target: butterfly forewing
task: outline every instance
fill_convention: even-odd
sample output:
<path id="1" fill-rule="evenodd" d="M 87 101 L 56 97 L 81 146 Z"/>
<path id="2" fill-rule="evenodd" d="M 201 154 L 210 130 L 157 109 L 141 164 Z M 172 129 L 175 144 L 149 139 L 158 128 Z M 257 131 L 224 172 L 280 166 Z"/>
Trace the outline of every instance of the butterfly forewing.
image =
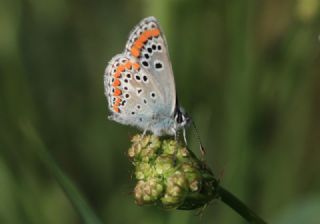
<path id="1" fill-rule="evenodd" d="M 166 41 L 163 33 L 157 20 L 153 17 L 149 17 L 142 20 L 132 31 L 127 42 L 126 47 L 125 54 L 130 56 L 134 58 L 140 65 L 142 69 L 152 76 L 152 80 L 157 83 L 166 103 L 167 115 L 169 116 L 173 114 L 176 104 L 176 95 L 174 78 L 171 64 L 170 60 Z"/>

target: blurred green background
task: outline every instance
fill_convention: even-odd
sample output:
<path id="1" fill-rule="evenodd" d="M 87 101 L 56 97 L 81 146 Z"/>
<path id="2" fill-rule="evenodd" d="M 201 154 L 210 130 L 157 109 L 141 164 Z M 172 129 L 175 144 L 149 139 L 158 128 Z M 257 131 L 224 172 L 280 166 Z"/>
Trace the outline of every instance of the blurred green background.
<path id="1" fill-rule="evenodd" d="M 316 0 L 208 1 L 158 0 L 77 1 L 67 0 L 0 0 L 0 219 L 0 223 L 81 223 L 80 218 L 62 189 L 37 153 L 37 147 L 28 134 L 34 128 L 61 169 L 74 183 L 96 213 L 106 223 L 170 224 L 183 223 L 244 223 L 243 219 L 222 203 L 213 201 L 200 218 L 195 212 L 177 211 L 166 211 L 151 207 L 139 207 L 135 205 L 131 193 L 133 184 L 131 166 L 126 154 L 130 143 L 129 139 L 137 130 L 107 120 L 107 106 L 103 86 L 103 72 L 110 58 L 123 50 L 130 31 L 142 18 L 152 15 L 159 19 L 167 38 L 180 102 L 195 120 L 207 152 L 207 163 L 221 179 L 223 185 L 271 223 L 320 223 L 320 74 L 320 2 Z M 198 153 L 198 145 L 194 135 L 189 131 L 190 147 Z"/>

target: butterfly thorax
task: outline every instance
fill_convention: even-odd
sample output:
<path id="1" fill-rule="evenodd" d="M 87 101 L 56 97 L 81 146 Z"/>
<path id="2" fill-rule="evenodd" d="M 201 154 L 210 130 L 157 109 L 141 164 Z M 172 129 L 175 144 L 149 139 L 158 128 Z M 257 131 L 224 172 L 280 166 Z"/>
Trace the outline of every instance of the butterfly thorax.
<path id="1" fill-rule="evenodd" d="M 177 106 L 173 115 L 174 116 L 168 117 L 162 117 L 162 119 L 160 115 L 158 122 L 154 123 L 149 130 L 154 133 L 154 134 L 159 136 L 164 135 L 176 135 L 179 130 L 184 128 L 190 124 L 191 120 L 191 119 L 188 114 L 184 111 L 184 109 L 178 106 Z"/>
<path id="2" fill-rule="evenodd" d="M 159 136 L 168 135 L 176 135 L 178 131 L 184 128 L 190 124 L 191 118 L 184 111 L 181 107 L 177 107 L 173 115 L 172 116 L 168 116 L 164 114 L 160 113 L 154 113 L 152 117 L 152 119 L 149 119 L 144 121 L 142 116 L 137 119 L 138 120 L 129 121 L 126 119 L 124 119 L 116 114 L 109 116 L 109 119 L 113 120 L 126 125 L 130 125 L 135 126 L 143 131 L 150 131 L 155 135 Z"/>

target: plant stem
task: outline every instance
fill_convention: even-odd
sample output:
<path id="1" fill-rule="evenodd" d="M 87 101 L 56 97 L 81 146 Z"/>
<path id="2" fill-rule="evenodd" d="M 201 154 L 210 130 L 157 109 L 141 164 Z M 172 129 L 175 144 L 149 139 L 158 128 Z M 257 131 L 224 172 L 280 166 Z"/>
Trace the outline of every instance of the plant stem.
<path id="1" fill-rule="evenodd" d="M 222 187 L 219 184 L 215 186 L 217 193 L 218 196 L 222 202 L 223 202 L 230 207 L 236 212 L 240 215 L 246 220 L 250 223 L 261 224 L 266 224 L 266 222 L 261 218 L 234 195 L 224 188 Z"/>
<path id="2" fill-rule="evenodd" d="M 203 169 L 208 172 L 209 178 L 212 181 L 211 184 L 215 192 L 215 198 L 219 199 L 231 208 L 237 213 L 250 223 L 259 224 L 265 224 L 267 223 L 248 207 L 240 200 L 234 195 L 230 192 L 221 186 L 220 186 L 219 182 L 211 170 L 205 163 L 204 161 L 198 159 L 194 152 L 189 149 L 188 148 L 191 157 L 196 160 L 199 164 L 202 164 Z"/>

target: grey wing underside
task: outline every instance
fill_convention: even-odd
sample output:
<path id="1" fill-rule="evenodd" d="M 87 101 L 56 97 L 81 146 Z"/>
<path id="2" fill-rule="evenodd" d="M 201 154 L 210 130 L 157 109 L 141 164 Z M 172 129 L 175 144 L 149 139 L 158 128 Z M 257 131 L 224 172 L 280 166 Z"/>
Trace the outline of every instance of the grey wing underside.
<path id="1" fill-rule="evenodd" d="M 170 109 L 166 103 L 161 91 L 159 83 L 151 78 L 153 77 L 142 69 L 138 70 L 132 69 L 127 69 L 121 73 L 121 77 L 119 79 L 122 84 L 117 87 L 122 93 L 121 96 L 121 102 L 119 106 L 119 112 L 114 111 L 113 107 L 117 97 L 113 96 L 113 88 L 112 84 L 114 81 L 113 76 L 115 72 L 113 72 L 115 65 L 121 66 L 127 62 L 121 63 L 121 61 L 132 61 L 130 57 L 124 56 L 123 54 L 119 54 L 112 59 L 106 69 L 104 78 L 105 92 L 108 99 L 109 110 L 111 111 L 111 116 L 109 118 L 123 124 L 135 126 L 143 130 L 151 130 L 155 135 L 172 134 L 173 121 L 169 113 Z"/>
<path id="2" fill-rule="evenodd" d="M 173 117 L 176 105 L 176 95 L 174 78 L 166 41 L 163 33 L 157 21 L 154 17 L 149 17 L 142 20 L 131 32 L 124 52 L 112 58 L 107 67 L 105 73 L 105 82 L 106 95 L 108 99 L 109 107 L 112 114 L 110 118 L 123 124 L 127 124 L 139 127 L 143 130 L 151 130 L 154 134 L 161 135 L 165 133 L 171 135 L 175 133 L 174 128 L 175 123 Z M 114 72 L 124 59 L 133 63 L 137 63 L 141 66 L 139 70 L 126 70 L 119 79 L 124 84 L 118 87 L 122 93 L 121 103 L 118 108 L 120 112 L 116 112 L 113 107 L 115 100 L 112 91 L 112 84 Z M 152 29 L 161 31 L 159 35 L 148 38 L 144 43 L 140 51 L 139 57 L 132 54 L 131 50 L 135 43 L 141 36 L 144 32 Z M 125 84 L 125 75 L 130 72 L 131 79 Z M 147 81 L 144 81 L 144 77 L 147 77 Z M 136 74 L 140 79 L 136 79 Z M 130 97 L 126 98 L 127 93 Z"/>
<path id="3" fill-rule="evenodd" d="M 167 42 L 163 32 L 156 18 L 152 17 L 147 17 L 140 22 L 131 32 L 126 47 L 125 54 L 130 56 L 134 58 L 140 63 L 143 70 L 152 75 L 155 82 L 160 84 L 159 87 L 159 91 L 162 92 L 167 108 L 170 108 L 170 114 L 172 115 L 174 112 L 176 104 L 176 93 L 175 84 L 172 67 L 169 55 Z M 130 51 L 134 43 L 144 31 L 150 29 L 159 29 L 160 33 L 159 37 L 155 38 L 148 39 L 141 51 L 140 57 L 136 58 L 132 56 Z M 156 66 L 160 66 L 163 67 L 157 70 Z M 149 66 L 143 66 L 146 62 Z M 150 53 L 150 49 L 152 49 L 152 53 Z M 156 46 L 156 49 L 153 48 Z"/>

